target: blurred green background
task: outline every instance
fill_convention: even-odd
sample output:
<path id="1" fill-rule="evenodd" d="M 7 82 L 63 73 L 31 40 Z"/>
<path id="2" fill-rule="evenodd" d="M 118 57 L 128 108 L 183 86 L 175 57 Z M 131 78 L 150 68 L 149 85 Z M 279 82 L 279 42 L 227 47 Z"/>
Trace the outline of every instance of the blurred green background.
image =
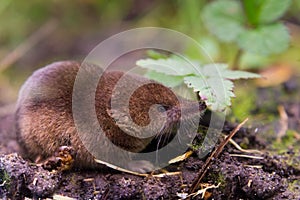
<path id="1" fill-rule="evenodd" d="M 238 49 L 237 45 L 233 42 L 225 42 L 220 40 L 206 28 L 207 19 L 203 18 L 203 9 L 210 3 L 215 2 L 210 0 L 168 0 L 164 1 L 152 0 L 128 0 L 124 1 L 112 0 L 67 0 L 61 1 L 57 0 L 47 1 L 33 0 L 23 1 L 1 0 L 0 5 L 0 106 L 12 103 L 16 100 L 18 91 L 22 83 L 34 70 L 51 62 L 59 60 L 81 60 L 100 42 L 112 35 L 128 29 L 146 26 L 155 26 L 168 28 L 182 32 L 193 38 L 206 48 L 216 62 L 234 63 Z M 300 31 L 300 1 L 294 0 L 280 19 L 287 27 L 291 36 L 289 48 L 282 53 L 263 57 L 244 53 L 240 63 L 240 68 L 254 70 L 268 66 L 274 63 L 283 63 L 295 67 L 299 67 Z M 201 60 L 201 56 L 193 55 L 193 49 L 188 49 L 187 54 L 194 58 Z"/>

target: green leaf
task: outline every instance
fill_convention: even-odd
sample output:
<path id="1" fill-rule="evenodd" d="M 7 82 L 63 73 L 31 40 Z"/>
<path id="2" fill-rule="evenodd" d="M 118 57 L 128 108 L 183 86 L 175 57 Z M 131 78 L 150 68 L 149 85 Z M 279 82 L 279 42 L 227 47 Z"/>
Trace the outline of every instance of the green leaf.
<path id="1" fill-rule="evenodd" d="M 136 64 L 137 65 L 141 67 L 165 74 L 178 76 L 182 76 L 195 73 L 199 67 L 199 63 L 195 62 L 189 62 L 183 60 L 183 59 L 172 57 L 174 58 L 164 59 L 160 59 L 156 60 L 152 59 L 142 59 L 137 61 Z"/>
<path id="2" fill-rule="evenodd" d="M 226 107 L 231 105 L 230 99 L 235 96 L 232 91 L 234 86 L 231 80 L 243 78 L 259 78 L 260 76 L 256 74 L 248 72 L 240 71 L 233 71 L 229 70 L 227 64 L 209 64 L 202 66 L 198 63 L 191 61 L 188 63 L 193 63 L 193 65 L 188 64 L 182 60 L 178 59 L 178 57 L 172 57 L 168 59 L 161 59 L 157 60 L 149 59 L 141 60 L 137 61 L 137 65 L 145 68 L 151 70 L 145 75 L 149 78 L 157 81 L 162 83 L 167 86 L 172 87 L 178 86 L 183 82 L 187 84 L 188 87 L 192 88 L 199 93 L 200 96 L 213 111 L 223 111 Z"/>
<path id="3" fill-rule="evenodd" d="M 189 86 L 187 87 L 193 87 L 194 91 L 198 91 L 200 96 L 212 110 L 217 111 L 223 111 L 226 107 L 231 105 L 230 99 L 234 97 L 233 88 L 234 86 L 231 80 L 243 78 L 259 78 L 260 75 L 248 72 L 238 71 L 232 71 L 228 69 L 226 64 L 209 64 L 204 66 L 200 71 L 200 73 L 195 76 L 188 76 L 184 78 L 184 82 Z"/>
<path id="4" fill-rule="evenodd" d="M 279 18 L 286 12 L 289 7 L 291 3 L 291 0 L 244 0 L 243 3 L 245 12 L 247 16 L 249 23 L 255 26 L 259 25 L 260 24 L 265 24 L 273 22 Z"/>
<path id="5" fill-rule="evenodd" d="M 196 42 L 198 42 L 199 46 L 196 47 L 195 45 L 188 45 L 184 52 L 185 55 L 188 55 L 188 57 L 197 60 L 201 60 L 201 62 L 208 63 L 212 62 L 212 60 L 217 60 L 221 53 L 220 50 L 218 42 L 215 38 L 210 37 L 200 36 L 197 40 L 195 37 Z M 199 47 L 200 45 L 200 49 Z"/>
<path id="6" fill-rule="evenodd" d="M 231 105 L 230 98 L 235 96 L 234 95 L 232 91 L 234 86 L 232 82 L 232 81 L 216 77 L 209 77 L 205 79 L 205 80 L 198 76 L 189 76 L 184 78 L 184 82 L 189 86 L 187 87 L 192 87 L 195 91 L 199 92 L 200 97 L 205 101 L 207 106 L 210 107 L 211 110 L 216 111 L 223 111 L 226 107 Z"/>
<path id="7" fill-rule="evenodd" d="M 219 0 L 211 3 L 206 6 L 203 10 L 202 18 L 207 29 L 215 35 L 221 40 L 227 42 L 234 41 L 243 30 L 244 30 L 243 25 L 245 19 L 241 7 L 240 3 L 238 1 L 226 0 Z"/>
<path id="8" fill-rule="evenodd" d="M 262 2 L 261 0 L 244 0 L 243 2 L 244 8 L 247 18 L 248 22 L 252 25 L 256 26 L 257 25 L 259 21 L 258 16 L 258 9 L 259 7 Z"/>
<path id="9" fill-rule="evenodd" d="M 149 50 L 145 53 L 147 53 L 147 56 L 153 59 L 158 59 L 167 58 L 167 55 L 166 55 L 154 50 Z"/>
<path id="10" fill-rule="evenodd" d="M 203 67 L 201 71 L 200 71 L 202 76 L 207 77 L 220 77 L 224 79 L 228 79 L 232 80 L 241 79 L 255 78 L 259 78 L 262 77 L 258 74 L 253 73 L 244 71 L 240 71 L 236 70 L 235 71 L 231 70 L 228 69 L 228 65 L 227 64 L 217 63 L 215 64 L 208 64 L 204 66 Z"/>
<path id="11" fill-rule="evenodd" d="M 288 48 L 289 44 L 289 38 L 290 40 L 289 34 L 286 28 L 283 24 L 279 23 L 275 24 L 259 27 L 258 28 L 253 30 L 245 31 L 240 35 L 238 39 L 238 43 L 239 47 L 245 50 L 255 54 L 261 54 L 266 55 L 280 53 L 284 51 Z"/>
<path id="12" fill-rule="evenodd" d="M 281 17 L 287 10 L 289 7 L 291 3 L 291 0 L 254 0 L 261 2 L 258 13 L 259 13 L 259 22 L 262 23 L 269 23 L 274 21 Z"/>
<path id="13" fill-rule="evenodd" d="M 245 52 L 241 57 L 239 67 L 241 70 L 250 69 L 262 69 L 264 65 L 265 66 L 268 66 L 270 63 L 271 58 L 267 56 L 264 56 L 247 52 Z"/>
<path id="14" fill-rule="evenodd" d="M 157 72 L 153 70 L 150 70 L 144 75 L 148 78 L 156 81 L 159 82 L 168 87 L 175 87 L 182 84 L 183 82 L 183 76 L 172 76 L 162 73 Z"/>
<path id="15" fill-rule="evenodd" d="M 223 71 L 222 74 L 223 77 L 231 80 L 243 79 L 256 78 L 260 78 L 262 77 L 258 74 L 253 73 L 244 71 L 237 71 L 225 70 L 227 71 Z"/>

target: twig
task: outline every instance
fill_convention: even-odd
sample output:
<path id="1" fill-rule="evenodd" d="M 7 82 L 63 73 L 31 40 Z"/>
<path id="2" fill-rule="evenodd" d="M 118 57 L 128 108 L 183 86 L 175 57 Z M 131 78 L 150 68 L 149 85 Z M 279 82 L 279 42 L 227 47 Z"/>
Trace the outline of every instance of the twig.
<path id="1" fill-rule="evenodd" d="M 57 194 L 54 194 L 53 197 L 54 200 L 76 200 L 73 198 L 69 197 Z"/>
<path id="2" fill-rule="evenodd" d="M 14 63 L 19 59 L 29 50 L 44 38 L 53 32 L 56 28 L 58 24 L 57 20 L 53 19 L 51 19 L 45 24 L 41 27 L 35 32 L 26 40 L 18 46 L 11 52 L 3 58 L 0 62 L 0 73 L 6 69 Z"/>
<path id="3" fill-rule="evenodd" d="M 3 183 L 0 184 L 0 187 L 2 187 L 6 184 L 6 180 L 4 180 Z"/>
<path id="4" fill-rule="evenodd" d="M 205 193 L 206 193 L 208 189 L 220 188 L 218 187 L 222 184 L 220 183 L 217 184 L 219 185 L 212 185 L 207 187 L 203 189 L 201 189 L 196 192 L 189 195 L 188 196 L 188 197 L 192 196 L 195 197 L 199 195 L 200 194 L 202 194 L 201 198 L 203 199 L 205 197 Z"/>
<path id="5" fill-rule="evenodd" d="M 242 165 L 245 167 L 254 168 L 260 169 L 264 166 L 260 165 Z"/>
<path id="6" fill-rule="evenodd" d="M 242 122 L 230 133 L 226 139 L 222 141 L 220 145 L 214 151 L 211 155 L 206 161 L 205 163 L 200 170 L 198 174 L 198 176 L 192 184 L 191 189 L 190 187 L 189 193 L 194 193 L 196 190 L 199 184 L 205 175 L 212 161 L 217 158 L 222 151 L 225 146 L 229 141 L 239 130 L 248 120 L 248 118 L 247 118 Z"/>
<path id="7" fill-rule="evenodd" d="M 241 154 L 230 154 L 230 156 L 235 157 L 252 158 L 250 159 L 264 159 L 264 157 L 258 156 L 247 155 Z"/>
<path id="8" fill-rule="evenodd" d="M 237 70 L 238 68 L 239 63 L 243 52 L 241 51 L 243 50 L 239 49 L 236 54 L 233 62 L 231 68 L 233 70 Z"/>
<path id="9" fill-rule="evenodd" d="M 229 142 L 237 149 L 242 152 L 247 153 L 251 153 L 264 154 L 260 151 L 255 149 L 244 149 L 239 145 L 232 139 L 230 139 Z M 226 135 L 225 138 L 227 137 Z"/>
<path id="10" fill-rule="evenodd" d="M 279 131 L 277 135 L 277 141 L 280 142 L 282 137 L 286 134 L 286 132 L 288 129 L 288 116 L 286 112 L 284 107 L 281 105 L 278 106 L 278 111 L 280 115 L 280 119 L 279 122 L 280 126 Z"/>
<path id="11" fill-rule="evenodd" d="M 169 164 L 173 164 L 184 160 L 191 156 L 193 152 L 192 150 L 188 151 L 187 152 L 168 161 Z"/>
<path id="12" fill-rule="evenodd" d="M 94 159 L 96 162 L 107 166 L 108 167 L 116 170 L 130 174 L 132 174 L 138 176 L 147 177 L 151 174 L 146 174 L 146 173 L 144 174 L 136 172 L 126 169 L 120 167 L 97 159 Z M 157 177 L 161 178 L 161 177 L 177 175 L 181 174 L 181 172 L 167 172 L 158 174 L 153 174 L 150 176 Z"/>

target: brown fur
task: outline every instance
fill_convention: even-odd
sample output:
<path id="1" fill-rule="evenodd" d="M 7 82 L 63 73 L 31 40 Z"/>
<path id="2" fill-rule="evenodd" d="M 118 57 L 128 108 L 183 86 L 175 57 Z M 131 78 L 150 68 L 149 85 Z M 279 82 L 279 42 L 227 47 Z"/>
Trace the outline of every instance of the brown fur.
<path id="1" fill-rule="evenodd" d="M 75 127 L 72 112 L 72 102 L 73 86 L 80 64 L 76 62 L 66 61 L 54 63 L 36 71 L 26 82 L 21 89 L 17 105 L 16 119 L 17 123 L 17 131 L 20 142 L 26 151 L 26 154 L 29 158 L 34 159 L 39 156 L 46 158 L 51 156 L 61 146 L 69 146 L 73 147 L 76 153 L 75 166 L 82 168 L 93 168 L 101 165 L 95 163 L 94 158 L 85 147 L 79 137 Z M 153 137 L 140 139 L 141 129 L 133 129 L 130 123 L 125 120 L 118 123 L 114 120 L 124 117 L 119 114 L 123 111 L 111 109 L 111 101 L 113 90 L 116 84 L 125 73 L 118 71 L 112 71 L 104 73 L 98 85 L 95 97 L 95 107 L 98 121 L 105 134 L 113 144 L 131 152 L 140 152 L 150 143 Z M 123 95 L 128 92 L 125 88 L 129 89 L 135 85 L 142 84 L 147 81 L 150 83 L 138 88 L 132 95 L 129 102 L 129 110 L 130 116 L 135 124 L 142 127 L 148 125 L 150 121 L 149 111 L 154 104 L 162 104 L 166 110 L 174 109 L 172 112 L 167 113 L 167 127 L 163 129 L 163 132 L 158 132 L 156 135 L 162 136 L 170 133 L 173 125 L 177 123 L 180 117 L 179 101 L 170 89 L 162 85 L 136 75 L 125 76 L 125 84 L 119 87 L 124 88 L 119 95 Z M 109 160 L 112 154 L 111 149 L 108 144 L 100 140 L 92 142 L 97 143 L 97 148 L 104 153 L 107 152 L 107 157 L 103 160 Z M 120 158 L 114 156 L 114 159 L 122 159 L 126 162 L 131 159 L 129 155 L 115 155 Z M 83 115 L 89 115 L 90 110 L 82 110 Z M 123 130 L 129 131 L 133 136 L 126 134 Z M 122 102 L 115 102 L 120 104 L 122 109 Z M 94 74 L 91 66 L 91 75 Z"/>

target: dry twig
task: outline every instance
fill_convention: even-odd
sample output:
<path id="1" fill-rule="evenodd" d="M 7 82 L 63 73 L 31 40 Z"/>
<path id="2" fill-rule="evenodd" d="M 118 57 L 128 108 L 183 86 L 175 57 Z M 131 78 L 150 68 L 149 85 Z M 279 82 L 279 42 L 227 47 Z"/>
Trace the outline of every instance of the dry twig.
<path id="1" fill-rule="evenodd" d="M 126 169 L 122 168 L 112 164 L 96 159 L 94 159 L 96 162 L 101 164 L 106 165 L 106 166 L 119 171 L 135 175 L 145 177 L 151 176 L 156 177 L 161 177 L 159 178 L 167 176 L 178 175 L 182 173 L 180 172 L 167 172 L 159 174 L 145 174 L 139 173 Z"/>
<path id="2" fill-rule="evenodd" d="M 198 186 L 205 175 L 212 161 L 217 158 L 222 151 L 225 146 L 229 141 L 239 130 L 248 120 L 248 118 L 247 118 L 237 126 L 229 135 L 224 141 L 222 141 L 220 145 L 213 151 L 211 155 L 206 161 L 200 170 L 197 177 L 192 184 L 192 185 L 189 191 L 190 194 L 195 192 Z"/>
<path id="3" fill-rule="evenodd" d="M 230 139 L 229 142 L 237 149 L 242 152 L 247 153 L 251 153 L 264 154 L 260 151 L 255 149 L 244 149 L 239 145 L 232 139 Z M 225 138 L 227 137 L 226 135 Z"/>
<path id="4" fill-rule="evenodd" d="M 288 116 L 286 112 L 284 107 L 281 105 L 278 106 L 278 111 L 280 115 L 279 125 L 280 123 L 279 131 L 277 137 L 277 141 L 280 142 L 282 137 L 286 134 L 286 132 L 288 129 Z"/>

